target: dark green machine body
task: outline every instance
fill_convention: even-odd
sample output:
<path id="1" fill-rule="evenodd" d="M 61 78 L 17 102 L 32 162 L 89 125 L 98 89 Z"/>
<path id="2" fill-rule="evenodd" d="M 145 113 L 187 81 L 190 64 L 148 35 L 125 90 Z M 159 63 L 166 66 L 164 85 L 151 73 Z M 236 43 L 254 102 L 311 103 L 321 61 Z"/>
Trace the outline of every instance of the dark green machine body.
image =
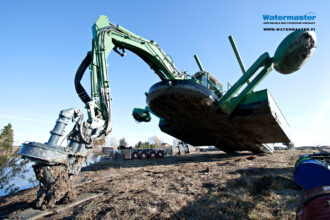
<path id="1" fill-rule="evenodd" d="M 281 42 L 276 51 L 274 57 L 270 57 L 267 52 L 262 54 L 246 71 L 232 37 L 228 37 L 232 46 L 241 68 L 243 75 L 228 91 L 224 92 L 221 84 L 209 73 L 204 70 L 197 56 L 195 58 L 200 70 L 190 79 L 179 80 L 175 79 L 164 80 L 152 86 L 147 94 L 147 104 L 151 111 L 160 118 L 159 127 L 164 132 L 194 146 L 214 146 L 229 153 L 247 150 L 255 153 L 268 152 L 274 150 L 267 143 L 288 143 L 292 142 L 289 131 L 289 126 L 285 118 L 268 90 L 254 91 L 255 87 L 275 68 L 279 73 L 288 74 L 296 71 L 309 60 L 316 47 L 316 37 L 314 32 L 296 31 L 290 34 Z"/>
<path id="2" fill-rule="evenodd" d="M 280 44 L 272 58 L 266 53 L 262 54 L 246 71 L 232 37 L 229 38 L 243 73 L 242 77 L 226 92 L 214 87 L 221 84 L 212 76 L 208 78 L 207 82 L 211 82 L 211 87 L 200 78 L 202 72 L 207 76 L 211 75 L 204 70 L 197 56 L 194 56 L 201 71 L 195 74 L 197 81 L 191 80 L 170 80 L 159 82 L 151 87 L 147 96 L 147 103 L 151 110 L 162 119 L 159 124 L 160 129 L 164 132 L 194 146 L 214 146 L 229 153 L 246 150 L 256 153 L 274 150 L 267 143 L 287 143 L 291 142 L 288 123 L 268 90 L 254 91 L 255 87 L 272 71 L 273 67 L 280 73 L 289 74 L 301 68 L 310 58 L 315 48 L 316 42 L 316 37 L 314 32 L 295 31 L 288 35 Z"/>
<path id="3" fill-rule="evenodd" d="M 23 143 L 19 152 L 21 156 L 36 162 L 34 170 L 40 183 L 39 191 L 37 195 L 36 207 L 53 206 L 56 202 L 63 200 L 72 188 L 75 177 L 80 171 L 88 155 L 95 146 L 105 144 L 105 137 L 112 132 L 110 84 L 107 63 L 108 55 L 113 51 L 124 57 L 126 49 L 140 57 L 159 77 L 161 81 L 152 86 L 147 96 L 147 107 L 140 109 L 136 108 L 132 111 L 134 118 L 139 121 L 147 122 L 151 121 L 150 112 L 160 118 L 159 126 L 162 131 L 192 145 L 212 145 L 229 153 L 244 150 L 248 150 L 257 153 L 273 149 L 265 147 L 264 143 L 281 142 L 289 142 L 290 138 L 287 131 L 287 123 L 276 104 L 267 90 L 254 91 L 255 87 L 275 68 L 279 72 L 286 74 L 296 71 L 311 57 L 316 45 L 316 33 L 304 31 L 294 31 L 283 40 L 276 51 L 274 57 L 270 57 L 268 53 L 262 54 L 246 71 L 232 38 L 229 38 L 243 74 L 225 93 L 222 84 L 211 74 L 205 71 L 196 54 L 195 58 L 199 68 L 198 72 L 190 76 L 184 71 L 180 72 L 175 66 L 173 61 L 159 46 L 155 41 L 145 39 L 131 32 L 120 26 L 110 23 L 106 16 L 100 16 L 92 27 L 93 34 L 92 47 L 78 68 L 74 81 L 77 94 L 85 104 L 89 118 L 84 121 L 82 111 L 72 108 L 61 111 L 47 143 L 29 142 Z M 87 93 L 81 83 L 84 73 L 89 67 L 91 74 L 91 94 Z M 68 135 L 64 135 L 65 128 L 71 122 L 75 123 Z M 67 146 L 62 146 L 63 139 L 67 139 Z"/>
<path id="4" fill-rule="evenodd" d="M 288 124 L 268 90 L 263 90 L 249 93 L 238 106 L 230 116 L 227 115 L 217 110 L 218 98 L 212 91 L 192 81 L 173 80 L 160 82 L 150 88 L 147 98 L 147 102 L 152 111 L 164 119 L 160 121 L 159 126 L 162 131 L 194 146 L 214 146 L 229 153 L 246 150 L 258 153 L 266 151 L 264 143 L 286 143 L 290 142 L 289 129 Z"/>

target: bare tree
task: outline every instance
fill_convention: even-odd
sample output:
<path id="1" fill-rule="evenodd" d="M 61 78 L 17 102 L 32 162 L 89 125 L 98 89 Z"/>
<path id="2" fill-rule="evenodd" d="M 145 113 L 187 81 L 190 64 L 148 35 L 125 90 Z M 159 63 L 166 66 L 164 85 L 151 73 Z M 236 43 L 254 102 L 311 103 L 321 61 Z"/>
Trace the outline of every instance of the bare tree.
<path id="1" fill-rule="evenodd" d="M 149 142 L 153 144 L 158 147 L 161 147 L 161 143 L 160 139 L 156 136 L 151 137 L 149 138 Z"/>
<path id="2" fill-rule="evenodd" d="M 118 139 L 114 137 L 111 137 L 109 140 L 109 146 L 114 148 L 117 147 L 118 147 L 119 143 Z"/>

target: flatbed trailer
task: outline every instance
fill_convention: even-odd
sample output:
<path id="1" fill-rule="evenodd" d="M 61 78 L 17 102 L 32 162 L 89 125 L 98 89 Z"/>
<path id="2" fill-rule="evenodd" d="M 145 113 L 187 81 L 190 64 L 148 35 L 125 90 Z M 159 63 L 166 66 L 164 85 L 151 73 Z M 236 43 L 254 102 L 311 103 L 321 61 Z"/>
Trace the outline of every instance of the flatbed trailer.
<path id="1" fill-rule="evenodd" d="M 160 148 L 154 148 L 150 149 L 149 148 L 145 149 L 121 149 L 120 152 L 124 159 L 130 160 L 137 159 L 159 159 L 164 157 L 166 149 Z"/>

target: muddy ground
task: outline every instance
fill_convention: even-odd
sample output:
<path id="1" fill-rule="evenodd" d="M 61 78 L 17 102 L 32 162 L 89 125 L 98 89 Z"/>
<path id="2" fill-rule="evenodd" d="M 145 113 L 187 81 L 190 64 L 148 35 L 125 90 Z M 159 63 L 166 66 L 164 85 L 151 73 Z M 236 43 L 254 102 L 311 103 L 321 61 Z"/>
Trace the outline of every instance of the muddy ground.
<path id="1" fill-rule="evenodd" d="M 232 157 L 219 151 L 202 153 L 180 156 L 169 156 L 162 159 L 152 160 L 117 161 L 112 160 L 99 162 L 82 170 L 77 182 L 76 192 L 78 203 L 70 205 L 61 205 L 65 208 L 49 210 L 42 218 L 61 219 L 295 219 L 296 211 L 299 201 L 305 191 L 296 184 L 293 179 L 294 163 L 301 154 L 312 153 L 312 150 L 282 150 L 268 155 L 258 156 L 247 154 Z M 0 218 L 22 218 L 22 211 L 31 208 L 37 192 L 37 188 L 19 192 L 14 195 L 0 198 Z M 81 199 L 88 198 L 92 196 L 89 200 L 79 203 Z"/>

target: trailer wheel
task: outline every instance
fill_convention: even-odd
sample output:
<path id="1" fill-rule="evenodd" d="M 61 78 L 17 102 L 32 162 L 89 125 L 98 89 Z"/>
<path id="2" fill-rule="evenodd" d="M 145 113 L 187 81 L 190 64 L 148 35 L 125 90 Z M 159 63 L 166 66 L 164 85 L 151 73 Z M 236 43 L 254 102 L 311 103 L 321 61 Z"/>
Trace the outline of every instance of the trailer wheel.
<path id="1" fill-rule="evenodd" d="M 147 155 L 146 152 L 141 152 L 139 156 L 140 156 L 140 159 L 147 159 Z"/>
<path id="2" fill-rule="evenodd" d="M 150 151 L 149 154 L 149 158 L 151 159 L 155 159 L 156 157 L 156 153 L 154 151 Z"/>
<path id="3" fill-rule="evenodd" d="M 163 158 L 164 156 L 164 152 L 162 151 L 158 151 L 156 155 L 158 159 L 159 158 Z"/>
<path id="4" fill-rule="evenodd" d="M 138 153 L 135 151 L 134 151 L 131 156 L 132 159 L 138 159 L 139 157 Z"/>

